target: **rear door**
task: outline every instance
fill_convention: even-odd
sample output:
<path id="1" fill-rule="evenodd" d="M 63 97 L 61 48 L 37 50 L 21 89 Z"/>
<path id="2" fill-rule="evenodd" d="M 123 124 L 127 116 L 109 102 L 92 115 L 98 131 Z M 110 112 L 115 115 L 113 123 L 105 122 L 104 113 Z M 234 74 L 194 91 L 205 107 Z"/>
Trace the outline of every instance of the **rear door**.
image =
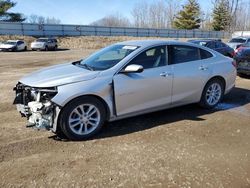
<path id="1" fill-rule="evenodd" d="M 151 111 L 155 108 L 159 108 L 169 106 L 171 103 L 172 86 L 172 82 L 173 78 L 171 68 L 167 64 L 167 59 L 166 46 L 159 46 L 147 50 L 143 52 L 133 59 L 128 65 L 135 64 L 144 66 L 144 71 L 141 73 L 119 73 L 115 75 L 113 79 L 114 85 L 114 90 L 116 110 L 118 116 L 124 115 L 132 113 L 147 111 Z"/>
<path id="2" fill-rule="evenodd" d="M 172 105 L 176 106 L 179 105 L 191 103 L 199 101 L 202 91 L 210 73 L 209 67 L 206 64 L 206 60 L 202 60 L 201 56 L 200 49 L 195 47 L 183 45 L 169 45 L 169 60 L 170 66 L 173 71 L 173 88 Z"/>

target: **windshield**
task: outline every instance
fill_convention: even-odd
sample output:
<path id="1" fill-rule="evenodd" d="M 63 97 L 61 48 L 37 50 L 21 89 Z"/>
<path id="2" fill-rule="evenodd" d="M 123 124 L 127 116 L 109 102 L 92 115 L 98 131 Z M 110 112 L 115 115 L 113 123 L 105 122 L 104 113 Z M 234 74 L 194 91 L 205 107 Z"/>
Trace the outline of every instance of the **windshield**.
<path id="1" fill-rule="evenodd" d="M 246 39 L 240 38 L 234 38 L 229 41 L 231 43 L 245 43 L 246 41 Z"/>
<path id="2" fill-rule="evenodd" d="M 81 61 L 79 65 L 84 66 L 88 69 L 93 70 L 105 70 L 110 68 L 114 66 L 127 56 L 132 52 L 138 48 L 138 46 L 120 45 L 114 45 L 107 47 L 96 53 Z"/>
<path id="3" fill-rule="evenodd" d="M 8 42 L 3 43 L 5 44 L 14 45 L 16 45 L 16 42 L 6 41 Z"/>
<path id="4" fill-rule="evenodd" d="M 47 42 L 47 39 L 37 39 L 36 42 Z"/>

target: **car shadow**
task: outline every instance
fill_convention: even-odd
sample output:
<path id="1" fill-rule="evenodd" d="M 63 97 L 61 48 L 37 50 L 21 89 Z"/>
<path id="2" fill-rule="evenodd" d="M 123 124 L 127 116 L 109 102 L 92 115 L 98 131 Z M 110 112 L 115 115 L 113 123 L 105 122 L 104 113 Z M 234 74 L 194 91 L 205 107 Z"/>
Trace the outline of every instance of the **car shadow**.
<path id="1" fill-rule="evenodd" d="M 196 104 L 193 104 L 160 111 L 143 115 L 138 116 L 117 121 L 108 123 L 106 123 L 100 132 L 90 140 L 96 139 L 100 139 L 125 135 L 146 130 L 160 126 L 167 126 L 172 123 L 179 121 L 185 120 L 198 121 L 206 121 L 201 116 L 214 113 L 220 111 L 228 110 L 242 106 L 246 105 L 246 104 L 250 103 L 250 90 L 245 89 L 241 88 L 234 88 L 229 94 L 225 96 L 223 101 L 216 108 L 212 109 L 205 109 L 200 107 Z M 52 136 L 53 139 L 61 141 L 67 141 L 67 139 L 61 139 L 56 136 Z"/>

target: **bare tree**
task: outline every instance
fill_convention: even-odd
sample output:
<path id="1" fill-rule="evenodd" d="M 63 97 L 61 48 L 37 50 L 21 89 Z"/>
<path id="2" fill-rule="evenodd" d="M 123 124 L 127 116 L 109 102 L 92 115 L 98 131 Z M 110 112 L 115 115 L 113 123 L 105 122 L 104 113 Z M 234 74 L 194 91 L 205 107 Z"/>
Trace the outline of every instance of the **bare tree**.
<path id="1" fill-rule="evenodd" d="M 47 17 L 45 23 L 48 24 L 60 24 L 61 22 L 61 20 L 59 19 L 57 19 L 53 17 Z"/>
<path id="2" fill-rule="evenodd" d="M 28 23 L 30 23 L 34 24 L 38 22 L 38 16 L 33 14 L 29 16 L 27 20 Z"/>
<path id="3" fill-rule="evenodd" d="M 103 17 L 103 18 L 96 21 L 90 24 L 91 25 L 99 26 L 116 27 L 126 27 L 131 25 L 129 20 L 125 17 L 118 13 L 110 15 Z"/>
<path id="4" fill-rule="evenodd" d="M 175 0 L 158 0 L 151 3 L 145 2 L 147 1 L 142 1 L 136 4 L 135 5 L 131 12 L 133 18 L 133 22 L 135 27 L 154 28 L 171 28 L 173 24 L 173 21 L 176 15 L 180 8 L 180 2 L 182 2 L 182 0 L 177 1 Z"/>
<path id="5" fill-rule="evenodd" d="M 181 0 L 177 2 L 176 0 L 166 0 L 166 5 L 167 13 L 166 17 L 167 21 L 167 28 L 171 28 L 173 27 L 173 23 L 176 15 L 179 10 L 180 10 L 180 6 Z"/>
<path id="6" fill-rule="evenodd" d="M 25 21 L 28 23 L 37 24 L 60 24 L 61 22 L 61 20 L 59 19 L 57 19 L 53 17 L 46 17 L 40 16 L 33 14 L 27 17 L 29 18 Z"/>
<path id="7" fill-rule="evenodd" d="M 134 21 L 134 26 L 137 27 L 141 27 L 148 28 L 149 26 L 149 6 L 147 2 L 145 1 L 141 1 L 143 2 L 140 2 L 136 4 L 135 5 L 131 13 L 133 17 Z"/>

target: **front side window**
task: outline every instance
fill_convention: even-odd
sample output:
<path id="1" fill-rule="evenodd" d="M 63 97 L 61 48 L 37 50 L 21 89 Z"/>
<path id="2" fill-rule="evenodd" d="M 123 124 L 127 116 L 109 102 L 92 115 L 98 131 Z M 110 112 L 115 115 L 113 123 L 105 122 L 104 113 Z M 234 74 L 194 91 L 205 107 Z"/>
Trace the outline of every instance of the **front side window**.
<path id="1" fill-rule="evenodd" d="M 199 48 L 194 47 L 190 46 L 180 45 L 170 45 L 169 48 L 169 56 L 170 64 L 177 64 L 187 62 L 193 61 L 200 60 L 200 57 Z"/>
<path id="2" fill-rule="evenodd" d="M 79 65 L 82 66 L 83 66 L 91 70 L 105 70 L 110 68 L 114 66 L 120 62 L 123 59 L 138 48 L 138 46 L 122 45 L 114 45 L 107 47 L 96 53 L 81 61 Z"/>
<path id="3" fill-rule="evenodd" d="M 133 59 L 129 64 L 129 65 L 134 64 L 143 66 L 144 69 L 154 68 L 156 67 L 165 66 L 166 64 L 166 46 L 159 46 L 147 50 L 143 52 Z"/>

